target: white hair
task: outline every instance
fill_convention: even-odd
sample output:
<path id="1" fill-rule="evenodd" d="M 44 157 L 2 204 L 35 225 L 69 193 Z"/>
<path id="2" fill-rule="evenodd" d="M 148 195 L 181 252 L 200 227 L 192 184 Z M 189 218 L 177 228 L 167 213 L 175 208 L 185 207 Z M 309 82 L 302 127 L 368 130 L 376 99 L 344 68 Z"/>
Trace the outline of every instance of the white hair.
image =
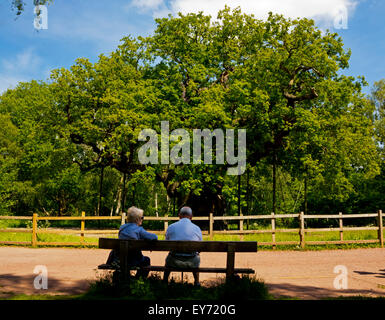
<path id="1" fill-rule="evenodd" d="M 133 206 L 134 207 L 130 207 L 127 212 L 127 222 L 130 223 L 136 223 L 140 221 L 140 220 L 143 216 L 143 210 Z"/>

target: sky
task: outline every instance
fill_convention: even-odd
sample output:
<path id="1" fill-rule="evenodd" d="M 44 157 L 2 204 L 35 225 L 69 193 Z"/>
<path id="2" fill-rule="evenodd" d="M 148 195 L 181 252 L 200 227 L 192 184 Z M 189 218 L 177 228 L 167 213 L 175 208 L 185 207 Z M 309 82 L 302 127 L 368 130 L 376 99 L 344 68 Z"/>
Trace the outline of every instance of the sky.
<path id="1" fill-rule="evenodd" d="M 269 11 L 282 14 L 292 18 L 305 17 L 314 19 L 318 27 L 323 30 L 329 29 L 340 34 L 347 50 L 349 47 L 352 51 L 349 69 L 342 72 L 346 75 L 364 76 L 369 85 L 363 92 L 369 93 L 375 81 L 385 78 L 385 1 L 380 0 L 200 0 L 56 0 L 47 7 L 47 29 L 37 30 L 34 26 L 35 13 L 32 0 L 23 0 L 26 4 L 25 11 L 16 18 L 16 12 L 11 10 L 11 0 L 0 0 L 0 93 L 15 86 L 19 81 L 48 80 L 51 70 L 64 67 L 69 68 L 77 58 L 84 57 L 95 63 L 101 53 L 107 55 L 116 49 L 121 39 L 126 36 L 148 36 L 154 31 L 156 24 L 154 19 L 172 14 L 203 11 L 216 17 L 216 13 L 226 5 L 232 8 L 240 6 L 243 12 L 252 14 L 264 20 Z"/>

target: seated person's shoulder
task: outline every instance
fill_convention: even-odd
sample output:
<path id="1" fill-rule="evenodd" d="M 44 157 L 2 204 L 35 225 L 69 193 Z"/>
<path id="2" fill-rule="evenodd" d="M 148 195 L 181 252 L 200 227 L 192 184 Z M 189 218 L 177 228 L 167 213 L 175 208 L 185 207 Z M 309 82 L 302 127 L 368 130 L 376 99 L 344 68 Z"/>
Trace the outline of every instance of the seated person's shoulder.
<path id="1" fill-rule="evenodd" d="M 127 227 L 127 224 L 124 224 L 120 226 L 119 229 L 120 230 L 121 230 Z"/>
<path id="2" fill-rule="evenodd" d="M 194 224 L 193 224 L 196 229 L 200 231 L 201 231 L 201 229 L 198 225 Z"/>

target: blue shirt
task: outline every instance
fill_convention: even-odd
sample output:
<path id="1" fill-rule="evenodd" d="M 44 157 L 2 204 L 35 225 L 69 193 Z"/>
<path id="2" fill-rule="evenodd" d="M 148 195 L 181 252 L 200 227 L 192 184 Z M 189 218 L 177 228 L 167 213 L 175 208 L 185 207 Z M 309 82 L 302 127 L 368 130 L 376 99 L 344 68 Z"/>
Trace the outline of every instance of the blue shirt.
<path id="1" fill-rule="evenodd" d="M 158 239 L 157 235 L 148 232 L 144 230 L 144 228 L 134 223 L 129 223 L 122 225 L 119 230 L 119 239 L 134 240 L 156 240 Z"/>
<path id="2" fill-rule="evenodd" d="M 201 230 L 198 226 L 191 222 L 191 220 L 187 218 L 182 218 L 177 222 L 170 225 L 167 230 L 165 238 L 166 240 L 185 241 L 202 241 L 202 234 Z"/>
<path id="3" fill-rule="evenodd" d="M 157 235 L 148 232 L 144 230 L 144 228 L 134 223 L 128 223 L 121 226 L 119 230 L 119 239 L 132 240 L 156 240 L 158 239 Z M 131 253 L 127 260 L 128 264 L 133 266 L 142 264 L 144 258 L 142 253 L 139 249 L 138 251 L 131 252 Z"/>
<path id="4" fill-rule="evenodd" d="M 191 220 L 187 218 L 182 218 L 177 222 L 170 225 L 167 229 L 165 239 L 172 241 L 202 241 L 202 234 L 201 230 L 198 226 L 191 222 Z M 178 253 L 174 252 L 173 254 L 179 256 L 194 256 L 197 254 L 196 252 L 192 253 Z"/>

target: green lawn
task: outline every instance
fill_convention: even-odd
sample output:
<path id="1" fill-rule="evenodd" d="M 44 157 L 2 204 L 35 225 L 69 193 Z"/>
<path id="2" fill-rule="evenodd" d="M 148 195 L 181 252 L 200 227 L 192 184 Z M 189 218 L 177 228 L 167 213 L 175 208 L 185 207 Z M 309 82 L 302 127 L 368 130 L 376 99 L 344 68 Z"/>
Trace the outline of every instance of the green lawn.
<path id="1" fill-rule="evenodd" d="M 47 234 L 38 233 L 37 238 L 39 242 L 62 242 L 74 243 L 78 242 L 80 247 L 81 236 L 75 235 Z M 373 240 L 377 239 L 377 231 L 346 231 L 344 234 L 344 240 Z M 339 241 L 339 232 L 318 232 L 316 233 L 309 233 L 305 235 L 305 241 Z M 298 249 L 298 245 L 279 245 L 279 242 L 292 241 L 299 242 L 299 237 L 297 233 L 276 233 L 276 240 L 278 244 L 277 248 L 282 250 L 291 249 Z M 379 247 L 379 244 L 362 244 L 326 245 L 311 245 L 307 244 L 305 249 L 312 250 L 339 248 L 358 248 Z M 0 232 L 0 241 L 27 242 L 31 242 L 32 238 L 31 233 L 8 233 Z M 243 236 L 243 240 L 246 241 L 271 242 L 272 238 L 271 234 L 249 234 Z M 214 235 L 213 240 L 216 241 L 241 241 L 241 236 L 237 235 Z M 87 236 L 83 239 L 87 245 L 93 245 L 97 246 L 98 242 L 98 236 Z M 271 250 L 272 246 L 261 246 L 261 250 Z M 118 235 L 107 235 L 106 237 L 116 238 Z M 210 240 L 209 236 L 205 235 L 203 240 Z M 163 240 L 164 236 L 160 234 L 159 239 Z"/>
<path id="2" fill-rule="evenodd" d="M 37 240 L 41 242 L 80 242 L 81 238 L 80 236 L 72 235 L 49 234 L 37 234 Z M 0 233 L 0 241 L 31 242 L 32 240 L 32 233 Z M 84 240 L 87 243 L 93 243 L 97 244 L 98 238 L 85 237 Z"/>

